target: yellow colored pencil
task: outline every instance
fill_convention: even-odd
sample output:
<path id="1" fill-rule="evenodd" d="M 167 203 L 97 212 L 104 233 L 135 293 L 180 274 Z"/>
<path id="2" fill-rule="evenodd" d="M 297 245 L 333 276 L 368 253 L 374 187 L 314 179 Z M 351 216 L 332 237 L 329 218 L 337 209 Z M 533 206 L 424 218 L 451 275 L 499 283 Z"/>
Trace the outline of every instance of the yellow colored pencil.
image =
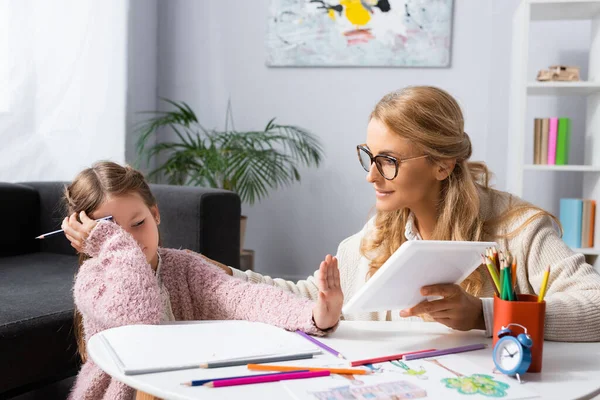
<path id="1" fill-rule="evenodd" d="M 487 267 L 491 277 L 496 290 L 495 290 L 497 295 L 500 296 L 501 291 L 500 290 L 499 278 L 496 269 L 491 262 L 491 261 L 488 257 L 484 257 L 483 262 L 484 260 L 484 263 Z"/>
<path id="2" fill-rule="evenodd" d="M 545 271 L 542 282 L 540 290 L 538 297 L 538 302 L 542 302 L 544 299 L 546 293 L 550 272 L 550 266 L 548 266 Z"/>
<path id="3" fill-rule="evenodd" d="M 364 369 L 356 368 L 338 368 L 316 367 L 303 367 L 274 365 L 258 364 L 248 364 L 247 367 L 249 370 L 264 371 L 275 371 L 284 372 L 300 370 L 319 371 L 330 371 L 331 374 L 360 375 L 370 374 L 370 371 Z"/>

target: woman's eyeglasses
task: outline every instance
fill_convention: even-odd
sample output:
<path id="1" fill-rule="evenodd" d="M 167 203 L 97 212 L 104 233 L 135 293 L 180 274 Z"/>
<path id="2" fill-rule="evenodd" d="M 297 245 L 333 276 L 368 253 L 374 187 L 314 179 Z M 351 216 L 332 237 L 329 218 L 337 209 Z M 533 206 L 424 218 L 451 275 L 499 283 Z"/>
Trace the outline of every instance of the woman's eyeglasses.
<path id="1" fill-rule="evenodd" d="M 372 164 L 375 163 L 378 171 L 386 180 L 392 180 L 397 176 L 399 167 L 401 163 L 411 160 L 423 158 L 427 157 L 427 155 L 412 157 L 403 159 L 399 159 L 388 155 L 380 155 L 374 156 L 365 145 L 357 145 L 357 151 L 358 157 L 361 165 L 366 172 L 369 172 Z"/>

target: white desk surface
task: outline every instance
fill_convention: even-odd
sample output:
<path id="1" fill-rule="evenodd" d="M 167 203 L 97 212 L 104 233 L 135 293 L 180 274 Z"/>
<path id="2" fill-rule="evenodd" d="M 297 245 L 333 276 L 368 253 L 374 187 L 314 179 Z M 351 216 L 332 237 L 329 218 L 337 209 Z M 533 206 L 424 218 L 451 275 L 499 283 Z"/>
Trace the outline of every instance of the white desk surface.
<path id="1" fill-rule="evenodd" d="M 377 356 L 395 354 L 417 349 L 436 348 L 444 348 L 466 344 L 482 342 L 490 344 L 488 349 L 460 354 L 465 358 L 491 372 L 493 368 L 491 340 L 484 338 L 481 331 L 463 332 L 453 331 L 438 323 L 414 322 L 358 322 L 342 321 L 337 331 L 330 336 L 321 340 L 353 360 L 371 358 Z M 93 361 L 108 374 L 134 388 L 164 399 L 218 399 L 222 400 L 233 399 L 279 400 L 292 398 L 279 382 L 222 388 L 186 387 L 180 383 L 198 379 L 243 375 L 247 370 L 245 366 L 204 370 L 196 369 L 130 376 L 123 375 L 98 338 L 94 335 L 88 343 L 88 352 Z M 544 345 L 543 370 L 540 374 L 526 374 L 524 378 L 529 389 L 539 394 L 541 399 L 590 399 L 600 394 L 600 343 L 566 343 L 545 341 Z"/>

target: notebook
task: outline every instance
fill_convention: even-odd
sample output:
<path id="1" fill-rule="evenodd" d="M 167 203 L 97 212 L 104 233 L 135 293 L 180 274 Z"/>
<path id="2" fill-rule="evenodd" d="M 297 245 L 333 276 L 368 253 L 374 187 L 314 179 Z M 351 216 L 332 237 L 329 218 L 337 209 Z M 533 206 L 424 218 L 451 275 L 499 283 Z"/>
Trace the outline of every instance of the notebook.
<path id="1" fill-rule="evenodd" d="M 262 323 L 245 321 L 204 321 L 206 322 L 165 325 L 132 325 L 109 329 L 97 334 L 108 352 L 125 375 L 131 375 L 194 368 L 204 363 L 242 358 L 272 355 L 284 355 L 305 353 L 320 354 L 321 349 L 298 334 Z"/>

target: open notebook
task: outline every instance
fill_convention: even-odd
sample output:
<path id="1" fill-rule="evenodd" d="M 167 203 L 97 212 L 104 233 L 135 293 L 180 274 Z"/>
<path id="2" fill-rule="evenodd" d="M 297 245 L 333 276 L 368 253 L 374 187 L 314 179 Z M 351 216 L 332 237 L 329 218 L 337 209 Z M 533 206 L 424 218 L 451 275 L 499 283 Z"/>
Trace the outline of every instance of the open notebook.
<path id="1" fill-rule="evenodd" d="M 321 353 L 320 348 L 299 335 L 267 324 L 244 321 L 204 321 L 206 322 L 165 325 L 133 325 L 114 328 L 98 333 L 107 350 L 125 375 L 130 375 L 193 368 L 198 368 L 200 364 L 243 358 L 276 355 L 285 355 L 306 353 L 317 354 Z"/>

